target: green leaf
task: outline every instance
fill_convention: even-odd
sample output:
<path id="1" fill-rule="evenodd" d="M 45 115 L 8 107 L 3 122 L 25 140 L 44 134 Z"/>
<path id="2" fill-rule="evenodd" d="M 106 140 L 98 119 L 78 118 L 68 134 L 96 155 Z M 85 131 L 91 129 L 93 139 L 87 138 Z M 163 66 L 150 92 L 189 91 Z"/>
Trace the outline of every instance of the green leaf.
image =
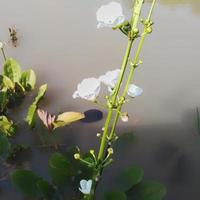
<path id="1" fill-rule="evenodd" d="M 34 127 L 35 121 L 35 114 L 37 109 L 37 105 L 33 104 L 30 106 L 29 106 L 27 114 L 25 120 L 28 124 L 30 127 Z"/>
<path id="2" fill-rule="evenodd" d="M 38 94 L 35 99 L 34 102 L 36 104 L 38 104 L 44 96 L 46 92 L 47 88 L 47 84 L 43 84 L 45 85 L 40 86 L 38 93 Z"/>
<path id="3" fill-rule="evenodd" d="M 2 135 L 0 135 L 0 157 L 4 159 L 6 159 L 8 156 L 11 150 L 11 145 L 7 137 Z"/>
<path id="4" fill-rule="evenodd" d="M 35 117 L 37 108 L 39 103 L 45 94 L 47 89 L 47 84 L 43 84 L 45 85 L 42 85 L 39 89 L 38 93 L 33 102 L 29 107 L 28 110 L 25 120 L 31 128 L 33 128 L 35 124 Z"/>
<path id="5" fill-rule="evenodd" d="M 14 186 L 21 192 L 26 196 L 32 198 L 40 198 L 42 197 L 49 200 L 52 199 L 54 191 L 53 187 L 46 181 L 42 179 L 42 178 L 31 171 L 22 169 L 18 169 L 11 173 L 11 180 Z"/>
<path id="6" fill-rule="evenodd" d="M 14 90 L 8 90 L 8 98 L 9 96 L 8 108 L 13 108 L 21 104 L 25 96 L 25 90 L 23 86 L 19 83 L 15 83 L 15 85 Z"/>
<path id="7" fill-rule="evenodd" d="M 2 113 L 6 110 L 7 102 L 8 104 L 7 92 L 3 91 L 0 91 L 0 113 Z"/>
<path id="8" fill-rule="evenodd" d="M 70 175 L 70 163 L 65 156 L 59 153 L 54 153 L 51 157 L 48 164 L 49 168 L 49 172 L 52 178 L 54 184 L 61 186 L 65 183 L 67 179 Z"/>
<path id="9" fill-rule="evenodd" d="M 104 198 L 104 200 L 126 200 L 127 198 L 126 199 L 126 194 L 123 192 L 119 191 L 115 191 L 113 192 L 109 192 L 105 193 Z"/>
<path id="10" fill-rule="evenodd" d="M 14 89 L 15 85 L 11 80 L 11 79 L 6 76 L 2 75 L 0 75 L 0 83 L 1 91 L 7 91 L 9 89 Z"/>
<path id="11" fill-rule="evenodd" d="M 19 82 L 21 77 L 21 70 L 20 66 L 14 59 L 10 58 L 8 59 L 7 59 L 4 65 L 3 71 L 3 75 L 7 76 L 9 78 L 14 82 Z"/>
<path id="12" fill-rule="evenodd" d="M 21 76 L 21 80 L 20 81 L 23 86 L 26 90 L 26 91 L 30 91 L 34 89 L 35 88 L 36 80 L 36 76 L 35 72 L 31 69 L 28 70 L 23 72 Z"/>
<path id="13" fill-rule="evenodd" d="M 53 122 L 54 129 L 68 125 L 79 120 L 84 118 L 85 117 L 83 113 L 77 112 L 65 112 L 57 116 L 55 122 Z"/>
<path id="14" fill-rule="evenodd" d="M 1 133 L 7 135 L 5 136 L 10 136 L 14 134 L 15 130 L 15 128 L 13 122 L 11 120 L 7 120 L 9 119 L 5 116 L 0 116 L 0 131 Z"/>
<path id="15" fill-rule="evenodd" d="M 141 168 L 137 166 L 134 166 L 130 167 L 123 171 L 117 178 L 117 188 L 118 188 L 122 191 L 126 191 L 133 187 L 135 185 L 141 182 L 143 178 L 144 173 L 142 168 Z"/>
<path id="16" fill-rule="evenodd" d="M 37 183 L 37 186 L 39 190 L 43 197 L 48 200 L 53 199 L 52 196 L 53 198 L 54 192 L 55 192 L 53 188 L 48 182 L 41 179 L 41 181 L 40 179 Z"/>
<path id="17" fill-rule="evenodd" d="M 38 189 L 37 182 L 41 180 L 41 178 L 36 175 L 36 174 L 31 171 L 27 170 L 19 169 L 11 173 L 11 180 L 14 186 L 21 192 L 28 197 L 36 198 L 40 196 L 40 193 Z"/>
<path id="18" fill-rule="evenodd" d="M 161 184 L 155 181 L 150 181 L 146 182 L 142 182 L 134 187 L 127 193 L 128 199 L 129 200 L 161 200 L 165 197 L 166 193 L 166 188 Z"/>

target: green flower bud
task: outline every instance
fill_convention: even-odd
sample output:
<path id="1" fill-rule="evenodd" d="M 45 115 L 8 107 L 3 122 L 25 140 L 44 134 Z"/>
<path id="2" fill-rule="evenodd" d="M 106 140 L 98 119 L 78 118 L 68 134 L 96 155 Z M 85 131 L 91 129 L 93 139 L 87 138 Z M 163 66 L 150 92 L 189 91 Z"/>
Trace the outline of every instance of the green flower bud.
<path id="1" fill-rule="evenodd" d="M 74 157 L 76 160 L 80 160 L 80 155 L 81 154 L 77 153 L 75 155 L 74 153 Z"/>

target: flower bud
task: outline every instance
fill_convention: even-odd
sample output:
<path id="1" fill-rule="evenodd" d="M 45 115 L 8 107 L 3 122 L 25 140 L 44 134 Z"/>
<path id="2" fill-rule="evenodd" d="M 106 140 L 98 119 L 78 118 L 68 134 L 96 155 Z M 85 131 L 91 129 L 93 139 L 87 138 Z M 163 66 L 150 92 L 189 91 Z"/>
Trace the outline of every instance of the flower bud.
<path id="1" fill-rule="evenodd" d="M 151 33 L 152 32 L 152 28 L 150 27 L 149 26 L 146 30 L 147 33 Z"/>
<path id="2" fill-rule="evenodd" d="M 4 47 L 4 43 L 0 41 L 0 49 L 3 49 Z"/>
<path id="3" fill-rule="evenodd" d="M 114 153 L 113 148 L 108 148 L 107 152 L 108 150 L 108 154 L 113 154 Z"/>
<path id="4" fill-rule="evenodd" d="M 90 150 L 90 154 L 94 154 L 94 150 Z"/>
<path id="5" fill-rule="evenodd" d="M 100 137 L 101 135 L 101 133 L 97 133 L 97 135 L 95 136 Z"/>
<path id="6" fill-rule="evenodd" d="M 122 113 L 121 116 L 121 120 L 124 122 L 128 122 L 129 118 L 128 112 L 124 112 L 126 113 Z"/>
<path id="7" fill-rule="evenodd" d="M 77 160 L 81 159 L 80 158 L 80 154 L 79 153 L 75 153 L 77 154 L 74 154 L 74 158 Z"/>

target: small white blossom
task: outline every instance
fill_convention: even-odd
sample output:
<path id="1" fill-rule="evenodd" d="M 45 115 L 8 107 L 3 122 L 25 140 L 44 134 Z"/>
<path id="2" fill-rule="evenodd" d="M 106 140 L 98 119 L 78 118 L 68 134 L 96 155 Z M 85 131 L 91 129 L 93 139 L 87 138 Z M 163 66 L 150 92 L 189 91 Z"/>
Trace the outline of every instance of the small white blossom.
<path id="1" fill-rule="evenodd" d="M 119 77 L 120 73 L 120 69 L 115 69 L 117 70 L 110 71 L 109 70 L 106 74 L 99 77 L 99 80 L 107 86 L 108 86 L 109 93 L 110 91 L 111 93 L 114 87 L 115 87 Z"/>
<path id="2" fill-rule="evenodd" d="M 100 89 L 100 81 L 98 79 L 94 78 L 87 78 L 89 79 L 85 79 L 80 83 L 79 83 L 77 87 L 77 91 L 74 92 L 73 97 L 74 98 L 82 98 L 87 100 L 94 101 L 97 97 L 99 95 Z"/>
<path id="3" fill-rule="evenodd" d="M 127 94 L 131 97 L 133 98 L 138 96 L 142 94 L 143 90 L 143 89 L 133 84 L 130 84 L 128 90 Z"/>
<path id="4" fill-rule="evenodd" d="M 124 22 L 125 18 L 124 14 L 123 16 L 123 11 L 120 3 L 116 2 L 110 2 L 109 4 L 101 6 L 97 11 L 96 14 L 97 19 L 98 23 L 97 27 L 99 28 L 106 27 L 113 27 L 118 25 Z"/>
<path id="5" fill-rule="evenodd" d="M 80 185 L 79 190 L 84 194 L 90 194 L 91 189 L 92 185 L 92 180 L 88 180 L 88 181 L 83 179 L 83 180 L 80 181 Z"/>

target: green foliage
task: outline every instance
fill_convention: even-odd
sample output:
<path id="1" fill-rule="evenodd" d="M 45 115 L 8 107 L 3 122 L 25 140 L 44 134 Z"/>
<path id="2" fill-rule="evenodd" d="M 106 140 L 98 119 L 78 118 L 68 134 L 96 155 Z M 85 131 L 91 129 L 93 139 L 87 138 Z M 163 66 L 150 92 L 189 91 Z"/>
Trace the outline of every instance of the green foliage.
<path id="1" fill-rule="evenodd" d="M 104 200 L 127 200 L 126 194 L 123 192 L 119 191 L 115 191 L 113 192 L 109 192 L 105 193 L 104 198 Z"/>
<path id="2" fill-rule="evenodd" d="M 6 106 L 8 102 L 7 96 L 7 92 L 3 91 L 0 91 L 0 113 L 4 113 L 6 109 Z"/>
<path id="3" fill-rule="evenodd" d="M 4 160 L 7 158 L 11 149 L 11 145 L 7 137 L 3 135 L 0 134 L 0 157 Z"/>
<path id="4" fill-rule="evenodd" d="M 47 84 L 43 84 L 45 85 L 42 85 L 39 89 L 38 93 L 33 102 L 29 107 L 28 110 L 25 120 L 31 128 L 33 128 L 35 124 L 35 117 L 38 105 L 41 100 L 44 96 L 46 92 L 47 88 Z"/>
<path id="5" fill-rule="evenodd" d="M 14 134 L 15 130 L 15 128 L 13 122 L 10 120 L 5 116 L 0 116 L 0 133 L 5 135 L 8 136 L 12 136 Z"/>
<path id="6" fill-rule="evenodd" d="M 142 182 L 137 185 L 130 190 L 127 194 L 128 198 L 128 200 L 162 200 L 166 194 L 166 188 L 161 184 L 157 182 L 153 181 L 149 181 L 147 182 Z"/>
<path id="7" fill-rule="evenodd" d="M 10 90 L 14 89 L 15 86 L 13 85 L 15 85 L 12 80 L 8 77 L 4 75 L 0 75 L 0 85 L 1 91 L 7 91 L 8 89 L 12 89 Z"/>
<path id="8" fill-rule="evenodd" d="M 67 179 L 70 175 L 71 172 L 70 163 L 67 158 L 63 155 L 59 153 L 54 153 L 51 157 L 49 161 L 48 168 L 49 166 L 49 172 L 52 178 L 53 183 L 58 186 L 61 186 L 66 183 Z"/>
<path id="9" fill-rule="evenodd" d="M 30 69 L 26 71 L 25 71 L 22 73 L 20 81 L 23 86 L 26 90 L 26 91 L 30 91 L 34 89 L 35 88 L 36 80 L 36 76 L 35 72 L 31 69 Z"/>
<path id="10" fill-rule="evenodd" d="M 117 178 L 117 188 L 118 188 L 123 191 L 127 191 L 134 186 L 142 181 L 144 173 L 142 168 L 141 168 L 137 166 L 132 166 L 128 168 L 123 171 Z"/>
<path id="11" fill-rule="evenodd" d="M 7 58 L 5 62 L 2 75 L 0 75 L 0 127 L 0 131 L 5 134 L 5 135 L 10 136 L 14 133 L 13 122 L 6 117 L 5 118 L 6 112 L 9 108 L 13 108 L 21 104 L 24 98 L 27 91 L 30 91 L 34 89 L 36 81 L 36 77 L 35 72 L 31 69 L 28 70 L 22 73 L 21 72 L 21 68 L 19 64 L 14 59 L 10 58 Z"/>
<path id="12" fill-rule="evenodd" d="M 36 104 L 37 105 L 41 100 L 44 96 L 46 92 L 47 88 L 47 84 L 43 84 L 45 85 L 40 86 L 38 93 L 39 94 L 35 97 L 34 104 Z"/>
<path id="13" fill-rule="evenodd" d="M 18 83 L 20 81 L 21 75 L 21 70 L 20 66 L 14 59 L 10 58 L 8 59 L 7 59 L 4 65 L 3 71 L 3 75 L 4 75 L 11 79 L 11 81 L 15 82 L 13 83 Z"/>
<path id="14" fill-rule="evenodd" d="M 11 180 L 14 186 L 26 196 L 32 198 L 40 198 L 51 199 L 52 195 L 54 192 L 54 190 L 52 186 L 47 182 L 37 175 L 31 171 L 22 169 L 18 169 L 11 173 Z"/>

